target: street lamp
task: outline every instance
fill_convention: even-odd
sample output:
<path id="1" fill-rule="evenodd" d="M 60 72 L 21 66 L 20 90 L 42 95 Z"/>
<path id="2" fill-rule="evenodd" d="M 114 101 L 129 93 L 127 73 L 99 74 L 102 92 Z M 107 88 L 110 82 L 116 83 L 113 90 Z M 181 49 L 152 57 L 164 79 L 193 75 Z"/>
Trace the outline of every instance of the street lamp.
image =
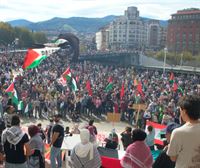
<path id="1" fill-rule="evenodd" d="M 180 64 L 180 68 L 182 68 L 183 62 L 183 53 L 181 53 L 181 57 Z"/>
<path id="2" fill-rule="evenodd" d="M 163 70 L 163 75 L 165 72 L 166 61 L 167 49 L 168 48 L 164 48 L 164 57 Z"/>

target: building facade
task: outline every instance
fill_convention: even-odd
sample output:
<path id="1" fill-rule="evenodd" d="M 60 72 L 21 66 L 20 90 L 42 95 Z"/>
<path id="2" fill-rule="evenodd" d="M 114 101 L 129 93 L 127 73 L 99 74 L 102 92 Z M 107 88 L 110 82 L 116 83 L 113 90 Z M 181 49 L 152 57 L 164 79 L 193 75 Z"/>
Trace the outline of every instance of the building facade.
<path id="1" fill-rule="evenodd" d="M 167 47 L 169 51 L 175 52 L 179 53 L 184 51 L 188 51 L 195 55 L 200 53 L 200 9 L 196 9 L 192 8 L 193 9 L 188 9 L 177 11 L 177 13 L 173 14 L 172 13 L 172 17 L 169 21 L 167 33 Z"/>
<path id="2" fill-rule="evenodd" d="M 108 29 L 109 28 L 105 27 L 101 29 L 97 32 L 95 38 L 96 36 L 96 42 L 97 50 L 99 50 L 103 51 L 107 50 L 108 47 L 109 35 Z"/>
<path id="3" fill-rule="evenodd" d="M 151 49 L 158 50 L 160 47 L 161 31 L 161 27 L 159 21 L 160 20 L 149 20 L 148 23 L 147 35 L 148 41 L 148 47 Z"/>
<path id="4" fill-rule="evenodd" d="M 166 45 L 166 28 L 162 27 L 159 20 L 146 20 L 139 17 L 139 12 L 137 8 L 138 7 L 128 7 L 125 11 L 123 16 L 121 16 L 112 22 L 111 22 L 109 26 L 105 28 L 103 28 L 96 33 L 96 41 L 97 49 L 100 50 L 105 50 L 105 48 L 112 50 L 135 50 L 139 51 L 144 50 L 147 48 L 154 50 L 158 50 L 162 49 L 167 46 Z"/>
<path id="5" fill-rule="evenodd" d="M 124 49 L 129 50 L 135 49 L 134 50 L 140 49 L 145 46 L 147 45 L 147 28 L 146 23 L 141 20 L 139 16 L 139 12 L 136 7 L 128 7 L 128 9 L 124 11 L 124 16 L 122 16 L 117 19 L 111 23 L 108 30 L 109 30 L 109 48 L 113 50 L 120 50 Z"/>

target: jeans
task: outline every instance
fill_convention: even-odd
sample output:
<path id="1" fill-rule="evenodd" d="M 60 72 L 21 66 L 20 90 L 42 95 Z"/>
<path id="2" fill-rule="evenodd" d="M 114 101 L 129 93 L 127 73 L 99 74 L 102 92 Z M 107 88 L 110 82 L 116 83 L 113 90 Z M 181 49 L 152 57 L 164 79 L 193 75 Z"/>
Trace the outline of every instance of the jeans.
<path id="1" fill-rule="evenodd" d="M 5 168 L 28 168 L 28 167 L 26 162 L 21 164 L 13 163 L 11 163 L 5 162 Z"/>
<path id="2" fill-rule="evenodd" d="M 56 168 L 56 161 L 57 159 L 58 167 L 59 168 L 63 167 L 62 166 L 61 150 L 62 149 L 52 146 L 51 148 L 50 154 L 51 168 Z"/>

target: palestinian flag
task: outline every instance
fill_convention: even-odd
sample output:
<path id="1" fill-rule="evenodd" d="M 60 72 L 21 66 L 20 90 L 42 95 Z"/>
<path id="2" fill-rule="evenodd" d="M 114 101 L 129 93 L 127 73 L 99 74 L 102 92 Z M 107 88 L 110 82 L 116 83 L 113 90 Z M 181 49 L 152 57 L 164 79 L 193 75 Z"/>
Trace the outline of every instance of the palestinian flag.
<path id="1" fill-rule="evenodd" d="M 12 103 L 16 105 L 17 106 L 18 106 L 18 102 L 19 104 L 17 93 L 14 87 L 14 83 L 15 82 L 11 83 L 11 85 L 7 88 L 5 92 L 8 93 L 9 97 L 13 98 L 12 99 Z"/>
<path id="2" fill-rule="evenodd" d="M 166 128 L 166 125 L 162 125 L 154 122 L 148 121 L 146 122 L 146 126 L 145 130 L 147 131 L 147 127 L 151 125 L 155 130 L 155 137 L 154 142 L 155 144 L 164 145 L 164 141 L 164 140 L 166 140 L 161 138 L 161 134 L 165 134 L 161 131 Z"/>
<path id="3" fill-rule="evenodd" d="M 23 110 L 24 106 L 23 101 L 19 101 L 18 106 L 18 110 Z"/>
<path id="4" fill-rule="evenodd" d="M 183 94 L 184 94 L 184 92 L 182 88 L 175 83 L 173 85 L 173 91 L 176 92 L 177 90 Z"/>
<path id="5" fill-rule="evenodd" d="M 86 83 L 86 88 L 88 92 L 89 95 L 92 96 L 92 91 L 90 82 L 89 79 Z"/>
<path id="6" fill-rule="evenodd" d="M 169 83 L 173 84 L 174 82 L 174 74 L 175 73 L 171 72 L 169 80 Z"/>
<path id="7" fill-rule="evenodd" d="M 66 80 L 65 78 L 61 77 L 58 79 L 57 78 L 58 83 L 64 86 L 66 86 L 67 85 Z"/>
<path id="8" fill-rule="evenodd" d="M 144 93 L 142 89 L 142 83 L 140 81 L 137 86 L 137 90 L 142 97 L 144 96 Z"/>
<path id="9" fill-rule="evenodd" d="M 27 53 L 26 54 L 22 68 L 25 69 L 30 69 L 38 66 L 43 60 L 47 58 L 47 55 L 43 54 L 46 52 L 41 52 L 44 50 L 40 49 L 28 49 Z"/>
<path id="10" fill-rule="evenodd" d="M 55 43 L 57 46 L 63 44 L 67 42 L 67 40 L 63 39 L 59 39 L 58 40 L 57 39 Z"/>
<path id="11" fill-rule="evenodd" d="M 105 89 L 106 92 L 110 92 L 108 91 L 112 90 L 113 86 L 113 83 L 111 82 L 109 83 L 108 84 Z"/>
<path id="12" fill-rule="evenodd" d="M 72 77 L 72 74 L 70 68 L 68 67 L 62 75 L 62 76 L 65 80 L 70 81 Z"/>
<path id="13" fill-rule="evenodd" d="M 72 80 L 71 86 L 73 91 L 76 92 L 78 89 L 76 81 L 73 77 Z"/>
<path id="14" fill-rule="evenodd" d="M 122 100 L 124 96 L 125 92 L 124 94 L 125 90 L 124 92 L 124 84 L 123 82 L 122 87 L 120 93 L 120 100 Z"/>

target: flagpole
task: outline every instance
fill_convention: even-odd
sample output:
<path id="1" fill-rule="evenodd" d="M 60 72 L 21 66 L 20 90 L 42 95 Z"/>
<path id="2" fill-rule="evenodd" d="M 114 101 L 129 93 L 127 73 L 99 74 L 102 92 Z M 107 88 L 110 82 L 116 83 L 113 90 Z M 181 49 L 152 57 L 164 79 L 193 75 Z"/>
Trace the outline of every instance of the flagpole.
<path id="1" fill-rule="evenodd" d="M 163 70 L 163 75 L 165 72 L 166 61 L 167 49 L 168 48 L 164 48 L 164 57 Z"/>

